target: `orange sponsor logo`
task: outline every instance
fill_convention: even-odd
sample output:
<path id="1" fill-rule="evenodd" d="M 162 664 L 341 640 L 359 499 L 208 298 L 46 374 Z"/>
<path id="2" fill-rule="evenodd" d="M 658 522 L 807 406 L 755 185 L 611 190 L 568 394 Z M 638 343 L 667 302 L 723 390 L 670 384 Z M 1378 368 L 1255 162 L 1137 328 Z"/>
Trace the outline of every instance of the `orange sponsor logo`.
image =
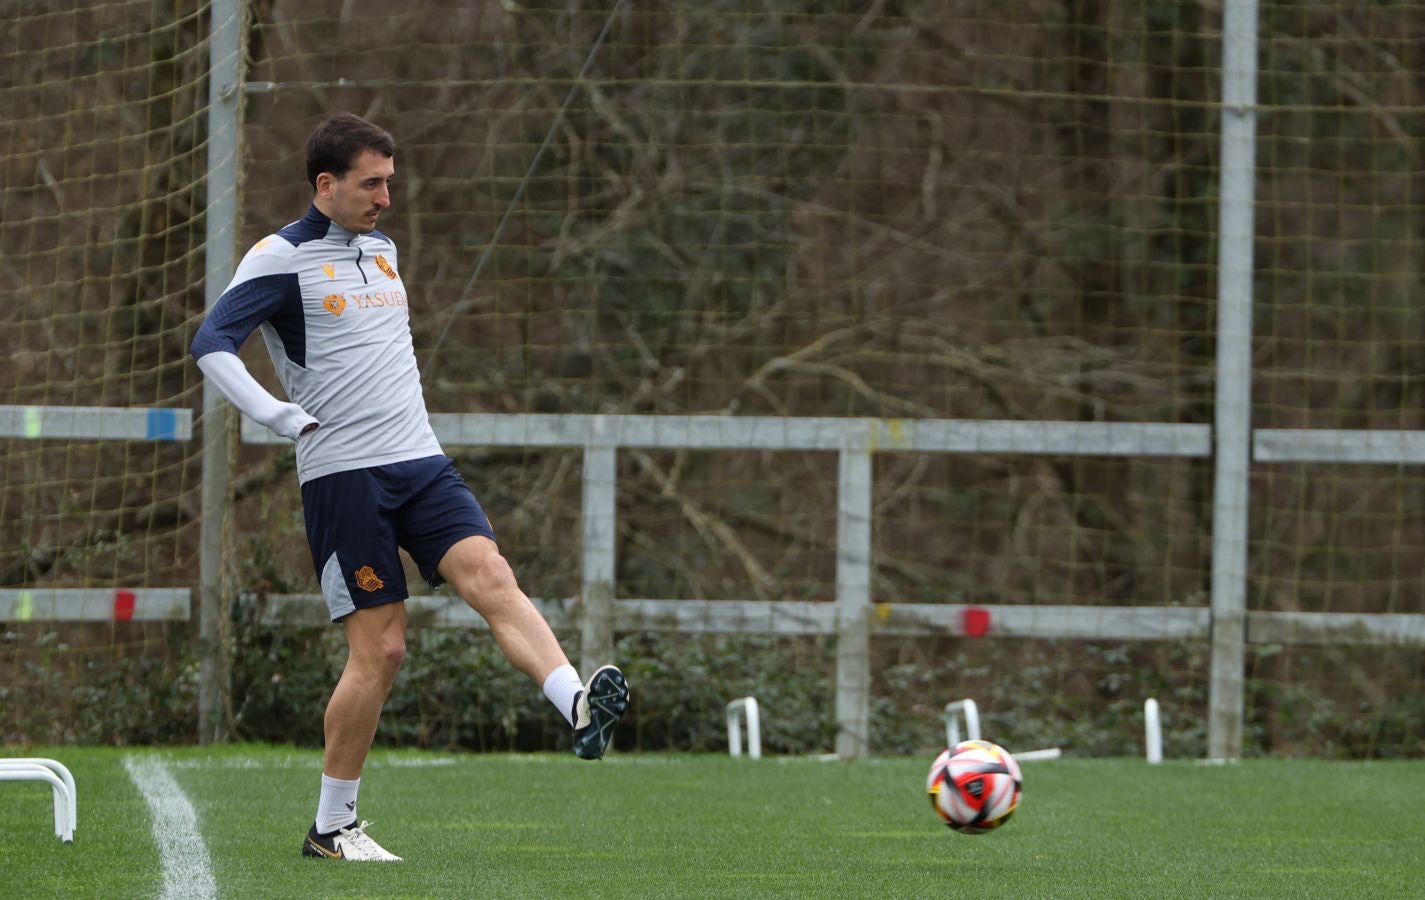
<path id="1" fill-rule="evenodd" d="M 347 304 L 346 297 L 342 294 L 332 294 L 326 296 L 323 301 L 323 306 L 335 316 L 340 316 L 345 309 Z"/>
<path id="2" fill-rule="evenodd" d="M 335 268 L 333 263 L 328 262 L 322 264 L 321 268 L 330 280 L 335 278 Z"/>
<path id="3" fill-rule="evenodd" d="M 354 574 L 358 587 L 367 592 L 372 592 L 384 587 L 384 583 L 369 565 L 357 569 Z"/>
<path id="4" fill-rule="evenodd" d="M 383 255 L 378 254 L 375 258 L 375 262 L 378 268 L 391 279 L 398 279 L 398 274 L 396 271 L 386 259 Z"/>
<path id="5" fill-rule="evenodd" d="M 363 309 L 377 307 L 406 307 L 408 304 L 406 295 L 400 291 L 392 291 L 390 292 L 356 293 L 351 296 L 350 301 L 358 309 Z"/>

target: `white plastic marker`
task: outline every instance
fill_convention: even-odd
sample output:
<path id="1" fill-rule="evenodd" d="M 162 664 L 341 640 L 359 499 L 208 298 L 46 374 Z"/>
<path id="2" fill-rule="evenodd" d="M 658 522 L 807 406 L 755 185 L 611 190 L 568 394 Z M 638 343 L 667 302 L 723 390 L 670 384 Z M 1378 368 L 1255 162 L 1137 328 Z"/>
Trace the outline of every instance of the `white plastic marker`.
<path id="1" fill-rule="evenodd" d="M 954 748 L 961 740 L 959 717 L 963 716 L 968 740 L 981 740 L 980 724 L 977 705 L 974 700 L 966 698 L 947 703 L 944 710 L 947 747 Z"/>
<path id="2" fill-rule="evenodd" d="M 748 754 L 751 759 L 761 759 L 760 720 L 759 702 L 753 697 L 749 696 L 729 702 L 726 708 L 726 715 L 730 756 L 737 757 L 742 755 L 741 730 L 739 720 L 745 716 L 748 739 Z"/>
<path id="3" fill-rule="evenodd" d="M 1145 756 L 1148 764 L 1160 764 L 1163 760 L 1160 716 L 1158 703 L 1155 698 L 1150 698 L 1145 701 L 1144 709 L 1145 715 Z"/>
<path id="4" fill-rule="evenodd" d="M 31 768 L 37 766 L 50 771 L 61 781 L 65 803 L 65 815 L 68 827 L 68 836 L 60 835 L 68 841 L 73 841 L 73 833 L 77 828 L 77 788 L 71 772 L 66 766 L 56 760 L 47 758 L 7 758 L 0 758 L 0 770 L 15 767 Z M 22 592 L 22 601 L 27 592 Z"/>
<path id="5" fill-rule="evenodd" d="M 208 855 L 199 833 L 196 811 L 161 759 L 155 756 L 138 757 L 131 755 L 124 758 L 124 766 L 148 805 L 153 823 L 154 840 L 160 851 L 162 870 L 162 898 L 204 900 L 217 897 L 217 890 Z"/>
<path id="6" fill-rule="evenodd" d="M 55 835 L 65 843 L 72 843 L 74 839 L 74 821 L 76 804 L 73 787 L 73 780 L 67 769 L 55 760 L 36 758 L 8 759 L 0 760 L 0 781 L 13 782 L 31 781 L 48 783 L 52 789 Z"/>
<path id="7" fill-rule="evenodd" d="M 945 704 L 944 719 L 946 727 L 946 746 L 953 749 L 961 740 L 959 718 L 964 717 L 967 740 L 981 740 L 981 733 L 978 706 L 973 699 L 966 698 Z M 1059 759 L 1062 754 L 1061 748 L 1056 747 L 1045 749 L 1013 752 L 1012 756 L 1018 761 L 1043 760 Z"/>

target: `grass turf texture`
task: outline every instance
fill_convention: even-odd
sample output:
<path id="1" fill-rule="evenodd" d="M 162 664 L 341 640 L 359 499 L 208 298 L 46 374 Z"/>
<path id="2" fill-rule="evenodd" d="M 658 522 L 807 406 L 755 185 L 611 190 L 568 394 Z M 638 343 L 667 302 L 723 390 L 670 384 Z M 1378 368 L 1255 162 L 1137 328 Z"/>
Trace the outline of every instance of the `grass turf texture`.
<path id="1" fill-rule="evenodd" d="M 300 842 L 315 807 L 320 757 L 314 751 L 245 746 L 205 750 L 37 749 L 71 767 L 78 785 L 79 825 L 73 846 L 54 838 L 50 789 L 40 784 L 0 783 L 6 813 L 0 830 L 0 864 L 6 897 L 157 897 L 163 872 L 146 805 L 122 766 L 125 754 L 157 754 L 197 809 L 220 897 L 545 897 L 790 896 L 845 897 L 1001 896 L 1016 897 L 1418 897 L 1425 865 L 1424 764 L 1417 762 L 1252 761 L 1218 768 L 1177 761 L 1151 768 L 1138 759 L 1045 761 L 1025 763 L 1025 798 L 1017 815 L 997 833 L 974 837 L 949 832 L 932 812 L 922 789 L 929 759 L 882 759 L 848 762 L 769 758 L 757 761 L 708 755 L 614 755 L 599 764 L 551 755 L 468 755 L 375 751 L 367 767 L 359 812 L 376 823 L 371 835 L 407 861 L 394 865 L 336 863 L 299 858 Z"/>

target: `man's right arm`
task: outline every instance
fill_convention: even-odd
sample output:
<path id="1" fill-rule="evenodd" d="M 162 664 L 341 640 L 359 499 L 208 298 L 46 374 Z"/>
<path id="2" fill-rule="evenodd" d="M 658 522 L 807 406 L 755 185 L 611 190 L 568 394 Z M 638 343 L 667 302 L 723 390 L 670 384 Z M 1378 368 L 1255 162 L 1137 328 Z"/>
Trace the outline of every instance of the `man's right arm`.
<path id="1" fill-rule="evenodd" d="M 193 340 L 191 350 L 199 368 L 238 409 L 276 433 L 293 440 L 319 426 L 317 420 L 296 404 L 279 400 L 254 379 L 237 354 L 242 344 L 258 326 L 291 301 L 296 285 L 296 275 L 273 273 L 244 278 L 245 270 L 254 260 L 250 253 L 231 284 L 208 313 Z M 300 304 L 299 290 L 295 299 Z M 251 268 L 266 268 L 258 264 Z"/>
<path id="2" fill-rule="evenodd" d="M 197 365 L 203 372 L 238 409 L 281 436 L 294 440 L 318 427 L 318 422 L 297 404 L 281 401 L 273 396 L 254 379 L 240 358 L 232 352 L 216 350 L 197 357 Z"/>

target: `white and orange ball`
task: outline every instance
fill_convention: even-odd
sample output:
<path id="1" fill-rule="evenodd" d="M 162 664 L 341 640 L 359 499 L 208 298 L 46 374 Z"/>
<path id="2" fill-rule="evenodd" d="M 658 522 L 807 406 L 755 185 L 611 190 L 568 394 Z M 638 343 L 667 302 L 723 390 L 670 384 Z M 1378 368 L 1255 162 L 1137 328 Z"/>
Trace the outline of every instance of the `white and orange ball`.
<path id="1" fill-rule="evenodd" d="M 1007 751 L 992 742 L 981 740 L 962 741 L 939 754 L 931 765 L 927 781 L 927 790 L 931 805 L 948 827 L 965 834 L 983 834 L 1004 825 L 1019 806 L 1023 780 L 1019 765 Z"/>

